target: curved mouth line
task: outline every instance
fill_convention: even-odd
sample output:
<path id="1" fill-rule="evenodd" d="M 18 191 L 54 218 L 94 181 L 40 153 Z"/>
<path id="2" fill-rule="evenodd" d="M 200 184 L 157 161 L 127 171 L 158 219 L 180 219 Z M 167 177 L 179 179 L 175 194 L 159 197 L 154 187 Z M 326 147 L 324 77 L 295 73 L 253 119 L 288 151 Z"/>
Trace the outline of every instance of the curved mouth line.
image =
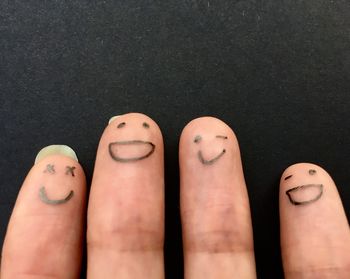
<path id="1" fill-rule="evenodd" d="M 322 196 L 323 192 L 323 184 L 306 184 L 308 185 L 303 185 L 292 188 L 286 191 L 286 193 L 291 203 L 295 205 L 303 205 L 311 203 L 317 201 Z M 292 192 L 301 191 L 308 188 L 312 188 L 310 187 L 318 188 L 319 190 L 319 192 L 316 197 L 313 198 L 309 200 L 303 201 L 295 201 L 290 193 Z"/>
<path id="2" fill-rule="evenodd" d="M 39 192 L 39 196 L 41 200 L 45 203 L 49 204 L 54 205 L 62 204 L 68 201 L 73 197 L 74 193 L 74 192 L 72 189 L 69 193 L 65 198 L 61 199 L 50 199 L 47 195 L 45 187 L 44 186 L 40 188 Z"/>
<path id="3" fill-rule="evenodd" d="M 215 162 L 222 156 L 226 153 L 226 151 L 224 148 L 221 153 L 220 153 L 212 159 L 208 160 L 204 159 L 202 153 L 200 149 L 198 152 L 198 157 L 201 163 L 206 164 L 204 165 L 209 165 L 214 163 Z"/>
<path id="4" fill-rule="evenodd" d="M 109 144 L 109 152 L 111 156 L 115 161 L 122 162 L 131 162 L 140 160 L 144 159 L 148 157 L 153 153 L 155 149 L 155 145 L 151 142 L 139 140 L 131 140 L 129 141 L 121 141 L 113 142 Z M 112 148 L 115 145 L 139 145 L 141 144 L 147 144 L 151 146 L 151 150 L 146 154 L 142 156 L 136 157 L 127 158 L 123 158 L 118 156 L 113 153 Z"/>

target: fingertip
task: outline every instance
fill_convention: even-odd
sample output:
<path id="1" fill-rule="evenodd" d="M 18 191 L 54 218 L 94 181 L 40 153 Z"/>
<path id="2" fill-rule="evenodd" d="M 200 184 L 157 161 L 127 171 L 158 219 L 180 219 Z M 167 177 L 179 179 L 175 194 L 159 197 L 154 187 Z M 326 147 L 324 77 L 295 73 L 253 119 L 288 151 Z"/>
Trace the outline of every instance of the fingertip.
<path id="1" fill-rule="evenodd" d="M 57 167 L 60 166 L 60 168 L 59 172 L 63 173 L 67 172 L 67 167 L 70 166 L 74 168 L 74 176 L 84 180 L 85 178 L 85 173 L 83 168 L 78 161 L 73 158 L 70 156 L 65 156 L 67 155 L 56 153 L 58 154 L 51 154 L 41 159 L 33 165 L 32 169 L 30 170 L 30 174 L 33 175 L 48 173 L 55 173 L 57 170 L 58 172 Z M 66 169 L 62 169 L 65 165 Z M 32 177 L 29 174 L 28 177 Z M 54 168 L 52 169 L 49 168 Z"/>
<path id="2" fill-rule="evenodd" d="M 330 180 L 332 181 L 331 175 L 327 172 L 324 168 L 317 164 L 309 162 L 300 162 L 291 165 L 286 168 L 283 172 L 280 178 L 280 183 L 281 187 L 282 187 L 290 181 L 296 178 L 296 175 L 303 177 L 303 178 L 308 177 L 316 177 L 316 176 L 322 179 Z"/>
<path id="3" fill-rule="evenodd" d="M 122 277 L 126 274 L 137 278 L 146 273 L 153 277 L 161 277 L 163 264 L 164 212 L 164 187 L 163 140 L 161 131 L 157 123 L 147 115 L 133 112 L 125 114 L 112 118 L 102 134 L 96 156 L 95 165 L 89 200 L 87 224 L 88 278 L 99 278 L 113 274 L 117 277 Z"/>
<path id="4" fill-rule="evenodd" d="M 75 153 L 71 148 L 61 145 L 52 145 L 42 149 L 38 154 L 36 162 L 26 177 L 18 195 L 10 220 L 3 246 L 1 278 L 21 278 L 25 275 L 35 274 L 37 278 L 50 277 L 60 278 L 67 277 L 71 278 L 76 277 L 79 271 L 82 250 L 84 214 L 86 198 L 85 196 L 86 188 L 84 171 L 78 162 Z M 62 251 L 58 254 L 54 251 Z"/>
<path id="5" fill-rule="evenodd" d="M 137 112 L 132 112 L 112 117 L 109 121 L 105 131 L 103 135 L 110 132 L 122 131 L 131 126 L 133 127 L 133 131 L 149 131 L 151 135 L 161 140 L 163 139 L 162 133 L 160 128 L 156 121 L 149 116 L 145 114 Z M 136 129 L 140 127 L 142 129 Z"/>
<path id="6" fill-rule="evenodd" d="M 289 171 L 294 170 L 298 170 L 306 168 L 316 168 L 323 169 L 322 167 L 314 163 L 308 162 L 297 162 L 299 163 L 295 163 L 289 166 L 283 171 L 282 176 L 288 172 Z"/>
<path id="7" fill-rule="evenodd" d="M 194 131 L 198 131 L 198 129 L 203 130 L 201 129 L 205 128 L 209 131 L 212 129 L 217 127 L 220 128 L 232 138 L 230 139 L 232 139 L 237 142 L 237 138 L 233 130 L 223 121 L 222 120 L 215 117 L 209 116 L 203 116 L 194 119 L 187 123 L 183 129 L 181 134 L 180 139 L 185 139 L 193 134 Z"/>
<path id="8" fill-rule="evenodd" d="M 179 147 L 180 175 L 180 191 L 181 217 L 183 236 L 185 268 L 185 277 L 195 277 L 202 278 L 206 276 L 218 278 L 233 276 L 248 278 L 254 278 L 255 270 L 252 231 L 249 202 L 241 162 L 237 138 L 231 128 L 223 121 L 215 117 L 205 116 L 191 120 L 184 128 L 181 134 Z M 226 276 L 222 275 L 224 269 Z"/>
<path id="9" fill-rule="evenodd" d="M 180 157 L 189 152 L 194 153 L 197 149 L 193 147 L 200 147 L 205 141 L 207 148 L 205 148 L 207 153 L 207 157 L 213 157 L 216 153 L 222 149 L 225 154 L 229 150 L 230 150 L 229 154 L 236 156 L 240 156 L 238 140 L 233 130 L 223 121 L 217 118 L 209 116 L 204 116 L 191 120 L 183 129 L 180 137 L 179 148 L 179 153 Z"/>
<path id="10" fill-rule="evenodd" d="M 336 186 L 329 173 L 323 168 L 316 164 L 303 162 L 294 164 L 285 169 L 281 177 L 280 186 L 280 208 L 281 242 L 284 271 L 287 278 L 295 278 L 308 277 L 308 275 L 313 274 L 318 278 L 325 277 L 325 275 L 346 274 L 346 267 L 349 261 L 345 255 L 349 255 L 350 248 L 349 243 L 349 229 L 346 217 Z M 331 267 L 329 270 L 324 267 Z"/>

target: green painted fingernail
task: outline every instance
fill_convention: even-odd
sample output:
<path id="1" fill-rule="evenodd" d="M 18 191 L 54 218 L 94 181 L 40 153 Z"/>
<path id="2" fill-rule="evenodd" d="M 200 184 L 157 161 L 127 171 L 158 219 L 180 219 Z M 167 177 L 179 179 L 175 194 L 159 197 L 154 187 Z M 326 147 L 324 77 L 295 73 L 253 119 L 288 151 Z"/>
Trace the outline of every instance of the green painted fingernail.
<path id="1" fill-rule="evenodd" d="M 52 155 L 63 155 L 71 158 L 77 161 L 78 163 L 78 159 L 76 154 L 74 150 L 68 146 L 66 145 L 50 145 L 41 149 L 38 153 L 35 159 L 35 164 L 39 162 L 46 157 Z"/>
<path id="2" fill-rule="evenodd" d="M 108 124 L 109 124 L 117 118 L 121 116 L 119 115 L 115 116 L 114 116 L 109 119 Z"/>

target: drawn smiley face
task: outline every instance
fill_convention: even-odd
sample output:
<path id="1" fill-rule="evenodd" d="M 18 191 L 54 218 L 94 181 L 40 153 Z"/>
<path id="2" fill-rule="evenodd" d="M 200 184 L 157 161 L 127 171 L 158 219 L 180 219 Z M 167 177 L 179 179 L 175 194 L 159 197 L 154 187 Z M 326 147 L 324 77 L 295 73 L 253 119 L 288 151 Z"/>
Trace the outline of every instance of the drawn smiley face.
<path id="1" fill-rule="evenodd" d="M 222 149 L 222 151 L 218 154 L 212 158 L 208 159 L 204 158 L 203 154 L 201 149 L 200 149 L 197 154 L 199 160 L 202 164 L 206 165 L 210 165 L 214 163 L 220 159 L 226 152 L 226 149 Z M 202 142 L 202 137 L 199 135 L 197 135 L 194 139 L 194 143 L 198 144 L 201 140 Z M 219 139 L 227 140 L 228 138 L 227 136 L 219 135 L 217 135 L 216 138 Z"/>
<path id="2" fill-rule="evenodd" d="M 111 142 L 108 147 L 111 158 L 116 161 L 124 163 L 131 162 L 139 161 L 148 158 L 155 150 L 155 144 L 149 141 L 137 140 L 126 140 L 120 141 Z M 123 155 L 119 152 L 121 148 L 135 147 L 136 146 L 138 147 L 136 151 L 134 149 L 133 155 Z M 125 128 L 127 122 L 122 122 L 117 125 L 118 130 L 119 129 Z M 147 122 L 142 122 L 142 127 L 149 130 L 150 126 Z"/>
<path id="3" fill-rule="evenodd" d="M 55 199 L 49 198 L 46 190 L 45 186 L 41 186 L 39 190 L 39 197 L 41 201 L 47 204 L 53 205 L 57 205 L 62 204 L 68 202 L 73 196 L 75 191 L 71 190 L 64 198 L 60 199 Z M 48 164 L 45 169 L 44 172 L 49 174 L 54 175 L 56 174 L 55 166 L 52 164 Z M 74 171 L 76 167 L 72 166 L 66 166 L 65 176 L 66 175 L 74 177 L 75 175 Z"/>
<path id="4" fill-rule="evenodd" d="M 315 183 L 316 184 L 310 184 L 300 185 L 292 188 L 286 191 L 286 195 L 288 196 L 290 202 L 294 205 L 304 205 L 312 203 L 320 199 L 323 194 L 323 184 L 319 184 Z M 317 171 L 314 169 L 309 169 L 308 172 L 309 175 L 313 176 L 317 174 Z M 293 175 L 289 175 L 284 178 L 284 180 L 292 179 Z"/>

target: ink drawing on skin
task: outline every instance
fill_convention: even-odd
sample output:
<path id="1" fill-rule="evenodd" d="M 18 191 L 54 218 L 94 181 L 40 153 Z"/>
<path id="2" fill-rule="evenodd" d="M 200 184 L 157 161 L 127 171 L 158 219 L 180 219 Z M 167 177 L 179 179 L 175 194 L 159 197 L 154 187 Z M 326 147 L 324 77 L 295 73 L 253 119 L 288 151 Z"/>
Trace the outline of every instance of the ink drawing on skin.
<path id="1" fill-rule="evenodd" d="M 290 175 L 286 177 L 285 178 L 284 180 L 290 179 L 292 176 L 293 175 Z"/>
<path id="2" fill-rule="evenodd" d="M 155 146 L 152 142 L 135 139 L 131 140 L 129 140 L 117 141 L 109 143 L 108 150 L 109 148 L 109 153 L 112 159 L 118 162 L 125 163 L 139 161 L 147 158 L 152 155 L 152 154 L 155 150 Z M 129 156 L 124 155 L 120 155 L 120 152 L 117 151 L 121 149 L 121 148 L 136 147 L 134 146 L 139 146 L 141 150 L 140 154 L 133 155 Z M 149 129 L 151 127 L 150 126 L 147 122 L 143 122 L 141 126 L 145 129 Z M 126 124 L 125 122 L 122 122 L 117 125 L 118 130 L 119 129 L 123 128 L 127 125 Z"/>
<path id="3" fill-rule="evenodd" d="M 65 174 L 67 175 L 72 174 L 70 175 L 74 177 L 75 176 L 74 171 L 76 167 L 72 166 L 73 167 L 67 166 L 66 167 L 66 173 Z"/>
<path id="4" fill-rule="evenodd" d="M 74 193 L 74 192 L 72 189 L 69 193 L 65 198 L 61 199 L 50 199 L 47 194 L 44 186 L 42 186 L 39 191 L 39 196 L 41 200 L 42 201 L 47 204 L 53 205 L 57 205 L 62 204 L 67 202 L 73 197 Z"/>
<path id="5" fill-rule="evenodd" d="M 314 202 L 320 199 L 323 194 L 323 184 L 318 184 L 314 183 L 316 184 L 310 184 L 300 185 L 292 188 L 286 191 L 286 195 L 287 195 L 289 200 L 292 204 L 297 206 L 300 205 L 306 205 Z M 308 170 L 309 175 L 316 175 L 316 170 L 312 169 Z M 284 178 L 284 180 L 292 179 L 293 175 L 289 175 Z M 308 197 L 306 198 L 301 198 L 306 195 Z"/>
<path id="6" fill-rule="evenodd" d="M 219 154 L 214 157 L 209 159 L 205 159 L 202 153 L 201 149 L 200 149 L 197 154 L 198 154 L 198 158 L 201 163 L 205 165 L 210 165 L 214 163 L 218 160 L 226 153 L 226 149 L 223 149 Z M 196 135 L 193 142 L 198 144 L 202 139 L 203 138 L 199 135 Z M 216 138 L 220 139 L 224 139 L 225 140 L 229 138 L 226 136 L 221 135 L 217 135 Z"/>
<path id="7" fill-rule="evenodd" d="M 46 166 L 46 170 L 45 168 L 44 173 L 49 173 L 54 174 L 55 172 L 54 165 L 52 164 L 47 164 Z"/>
<path id="8" fill-rule="evenodd" d="M 72 189 L 64 198 L 60 199 L 53 199 L 49 198 L 46 190 L 45 186 L 41 186 L 39 190 L 39 197 L 41 201 L 47 204 L 52 205 L 57 205 L 62 204 L 67 202 L 73 197 L 74 193 L 74 192 Z M 77 167 L 71 166 L 73 167 L 67 166 L 66 165 L 66 170 L 65 174 L 67 175 L 75 176 L 74 171 L 74 169 Z M 56 173 L 55 168 L 54 170 L 54 165 L 48 164 L 44 173 Z"/>

